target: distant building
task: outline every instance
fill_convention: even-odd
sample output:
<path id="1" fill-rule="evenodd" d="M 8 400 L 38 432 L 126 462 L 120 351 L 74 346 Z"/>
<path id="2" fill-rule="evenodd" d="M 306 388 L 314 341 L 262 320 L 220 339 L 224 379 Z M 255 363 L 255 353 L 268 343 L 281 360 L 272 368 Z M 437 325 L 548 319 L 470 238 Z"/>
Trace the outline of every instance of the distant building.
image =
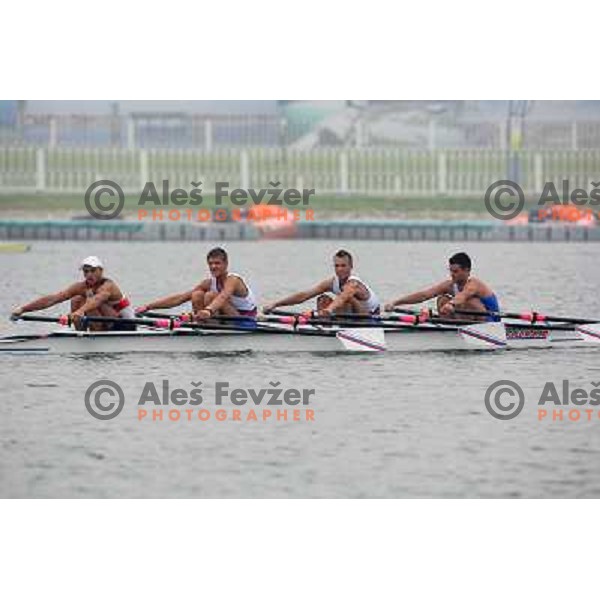
<path id="1" fill-rule="evenodd" d="M 0 100 L 0 126 L 8 126 L 15 127 L 18 121 L 19 101 L 11 100 Z"/>

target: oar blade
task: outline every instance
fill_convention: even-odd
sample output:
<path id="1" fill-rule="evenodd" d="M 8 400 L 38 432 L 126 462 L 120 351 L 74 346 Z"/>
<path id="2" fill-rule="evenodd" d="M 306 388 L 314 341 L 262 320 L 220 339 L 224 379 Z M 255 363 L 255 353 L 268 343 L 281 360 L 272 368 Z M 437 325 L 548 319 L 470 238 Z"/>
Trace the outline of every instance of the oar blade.
<path id="1" fill-rule="evenodd" d="M 501 350 L 507 347 L 506 329 L 504 324 L 500 322 L 486 322 L 465 326 L 459 328 L 459 335 L 467 344 L 475 349 L 496 350 Z"/>
<path id="2" fill-rule="evenodd" d="M 594 324 L 577 325 L 576 330 L 580 337 L 584 342 L 600 344 L 600 323 L 592 323 Z"/>
<path id="3" fill-rule="evenodd" d="M 382 352 L 386 350 L 385 334 L 383 328 L 349 328 L 337 331 L 336 336 L 346 350 L 354 352 Z"/>

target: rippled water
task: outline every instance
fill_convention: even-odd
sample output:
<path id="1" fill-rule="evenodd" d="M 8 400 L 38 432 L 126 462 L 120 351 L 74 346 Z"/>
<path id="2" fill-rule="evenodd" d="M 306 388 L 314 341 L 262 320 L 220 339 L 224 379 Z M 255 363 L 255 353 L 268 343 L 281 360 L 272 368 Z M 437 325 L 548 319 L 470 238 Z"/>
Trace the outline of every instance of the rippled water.
<path id="1" fill-rule="evenodd" d="M 537 401 L 547 380 L 560 386 L 563 379 L 588 390 L 600 379 L 600 348 L 496 353 L 429 353 L 373 355 L 247 354 L 219 356 L 173 354 L 84 357 L 0 356 L 0 497 L 600 497 L 600 421 L 597 408 L 592 422 L 551 421 L 538 421 Z M 329 275 L 331 253 L 343 244 L 357 255 L 359 272 L 386 300 L 437 280 L 446 275 L 445 258 L 462 247 L 441 243 L 240 242 L 228 244 L 233 269 L 248 275 L 266 300 L 305 287 Z M 28 255 L 0 255 L 0 304 L 7 315 L 11 306 L 71 282 L 77 275 L 77 260 L 95 252 L 106 260 L 108 272 L 128 290 L 137 304 L 202 279 L 207 244 L 114 244 L 36 243 Z M 464 248 L 474 256 L 477 274 L 495 287 L 506 308 L 600 316 L 600 245 L 467 244 Z M 159 384 L 167 378 L 172 388 L 190 389 L 193 380 L 209 391 L 217 381 L 230 381 L 231 387 L 264 388 L 279 380 L 284 388 L 314 388 L 315 422 L 178 421 L 138 421 L 136 403 L 147 380 Z M 122 414 L 110 421 L 93 420 L 84 407 L 84 393 L 90 384 L 105 377 L 120 383 L 127 400 Z M 491 418 L 483 403 L 487 386 L 499 379 L 512 379 L 525 390 L 526 404 L 520 416 L 506 422 Z M 2 334 L 42 329 L 4 322 Z M 204 405 L 214 413 L 214 398 L 208 393 Z"/>

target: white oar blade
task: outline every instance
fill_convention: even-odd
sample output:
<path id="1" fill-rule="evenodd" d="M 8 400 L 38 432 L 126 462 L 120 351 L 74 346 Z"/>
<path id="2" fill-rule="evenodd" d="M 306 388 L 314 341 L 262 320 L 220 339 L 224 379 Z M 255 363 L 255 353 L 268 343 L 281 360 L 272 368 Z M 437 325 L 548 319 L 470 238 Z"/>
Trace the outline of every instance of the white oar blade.
<path id="1" fill-rule="evenodd" d="M 385 337 L 383 328 L 351 328 L 341 330 L 336 333 L 336 336 L 346 350 L 357 352 L 382 352 L 386 350 Z"/>
<path id="2" fill-rule="evenodd" d="M 463 340 L 473 348 L 493 350 L 505 349 L 507 346 L 507 342 L 505 324 L 498 322 L 486 322 L 465 326 L 459 328 L 459 333 Z"/>
<path id="3" fill-rule="evenodd" d="M 590 324 L 580 325 L 576 326 L 576 330 L 582 340 L 586 342 L 600 344 L 600 323 Z"/>

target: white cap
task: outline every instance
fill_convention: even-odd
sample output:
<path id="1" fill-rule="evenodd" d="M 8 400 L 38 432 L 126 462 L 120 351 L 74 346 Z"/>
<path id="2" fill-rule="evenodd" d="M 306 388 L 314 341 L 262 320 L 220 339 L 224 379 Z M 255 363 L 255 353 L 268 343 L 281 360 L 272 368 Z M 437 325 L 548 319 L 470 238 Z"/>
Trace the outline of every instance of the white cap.
<path id="1" fill-rule="evenodd" d="M 103 265 L 101 261 L 98 257 L 94 256 L 89 256 L 83 260 L 80 268 L 83 268 L 85 266 L 96 268 L 103 268 Z"/>

